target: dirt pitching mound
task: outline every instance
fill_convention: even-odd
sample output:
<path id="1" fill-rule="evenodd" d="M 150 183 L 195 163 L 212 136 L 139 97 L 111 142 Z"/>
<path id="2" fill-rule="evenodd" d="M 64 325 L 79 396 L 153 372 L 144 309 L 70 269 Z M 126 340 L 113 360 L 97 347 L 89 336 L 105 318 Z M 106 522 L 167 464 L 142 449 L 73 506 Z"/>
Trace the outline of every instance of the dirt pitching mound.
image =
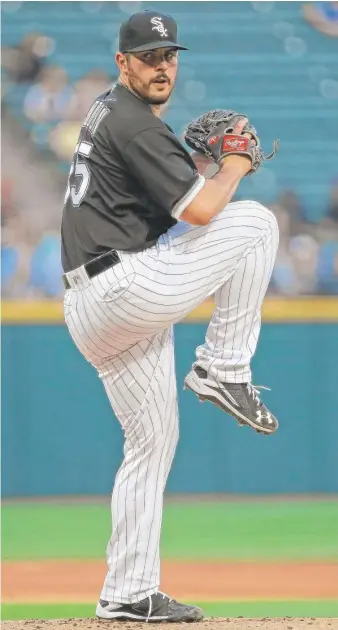
<path id="1" fill-rule="evenodd" d="M 246 600 L 271 600 L 282 599 L 289 600 L 338 599 L 338 564 L 326 562 L 283 563 L 227 562 L 197 562 L 164 560 L 162 564 L 161 589 L 176 599 L 185 601 Z M 106 567 L 104 561 L 62 560 L 45 560 L 41 561 L 26 561 L 4 562 L 2 576 L 2 602 L 7 603 L 38 603 L 95 602 L 106 574 Z"/>
<path id="2" fill-rule="evenodd" d="M 257 619 L 235 618 L 236 619 L 224 618 L 210 618 L 200 622 L 191 625 L 191 630 L 195 628 L 199 630 L 338 630 L 338 618 L 291 618 L 277 618 L 271 619 L 267 618 Z M 145 623 L 117 622 L 89 619 L 68 619 L 66 620 L 38 620 L 6 621 L 2 622 L 2 629 L 7 630 L 68 630 L 72 629 L 81 630 L 145 630 Z M 189 624 L 167 624 L 150 623 L 151 630 L 163 630 L 167 627 L 170 630 L 181 630 Z"/>

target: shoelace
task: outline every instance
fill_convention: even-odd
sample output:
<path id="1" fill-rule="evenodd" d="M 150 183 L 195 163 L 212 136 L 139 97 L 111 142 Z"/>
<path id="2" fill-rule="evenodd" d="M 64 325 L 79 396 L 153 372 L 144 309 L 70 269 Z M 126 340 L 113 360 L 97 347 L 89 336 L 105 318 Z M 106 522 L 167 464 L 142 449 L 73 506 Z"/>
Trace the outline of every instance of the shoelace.
<path id="1" fill-rule="evenodd" d="M 247 389 L 250 395 L 253 399 L 259 406 L 263 404 L 262 403 L 260 399 L 260 390 L 265 389 L 263 390 L 271 391 L 271 389 L 265 386 L 255 386 L 250 383 L 247 383 Z"/>
<path id="2" fill-rule="evenodd" d="M 148 596 L 149 606 L 148 612 L 147 621 L 148 622 L 151 615 L 152 609 L 152 600 L 151 596 Z"/>
<path id="3" fill-rule="evenodd" d="M 158 590 L 157 593 L 161 595 L 162 595 L 163 600 L 164 599 L 166 598 L 170 601 L 168 602 L 172 601 L 172 598 L 171 598 L 166 594 L 163 592 Z"/>

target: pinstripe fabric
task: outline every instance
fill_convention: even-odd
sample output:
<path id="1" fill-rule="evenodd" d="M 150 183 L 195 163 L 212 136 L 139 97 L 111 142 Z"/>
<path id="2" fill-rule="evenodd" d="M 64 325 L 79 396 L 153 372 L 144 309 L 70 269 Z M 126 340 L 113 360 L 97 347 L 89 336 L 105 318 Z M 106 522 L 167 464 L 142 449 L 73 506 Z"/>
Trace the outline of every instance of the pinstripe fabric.
<path id="1" fill-rule="evenodd" d="M 112 500 L 113 533 L 107 549 L 107 560 L 109 569 L 102 592 L 102 598 L 110 601 L 121 602 L 137 601 L 154 592 L 159 585 L 159 559 L 158 550 L 161 525 L 163 492 L 178 438 L 178 423 L 172 328 L 140 342 L 107 365 L 103 382 L 111 404 L 123 428 L 125 439 L 123 463 L 116 477 Z"/>
<path id="2" fill-rule="evenodd" d="M 260 311 L 272 271 L 278 245 L 278 230 L 276 220 L 271 212 L 259 204 L 249 201 L 230 204 L 206 226 L 194 226 L 180 222 L 159 239 L 154 247 L 138 253 L 120 252 L 121 262 L 89 281 L 79 282 L 65 294 L 65 319 L 74 341 L 84 356 L 97 370 L 116 416 L 121 424 L 125 437 L 124 460 L 116 476 L 112 499 L 113 532 L 107 548 L 108 570 L 101 597 L 112 602 L 136 602 L 157 590 L 160 579 L 159 544 L 161 526 L 163 493 L 174 455 L 178 436 L 178 416 L 172 326 L 210 295 L 215 295 L 215 310 L 207 331 L 205 343 L 196 350 L 196 362 L 217 380 L 232 382 L 246 382 L 251 380 L 250 361 L 256 347 L 260 329 Z M 76 275 L 83 279 L 82 271 Z"/>

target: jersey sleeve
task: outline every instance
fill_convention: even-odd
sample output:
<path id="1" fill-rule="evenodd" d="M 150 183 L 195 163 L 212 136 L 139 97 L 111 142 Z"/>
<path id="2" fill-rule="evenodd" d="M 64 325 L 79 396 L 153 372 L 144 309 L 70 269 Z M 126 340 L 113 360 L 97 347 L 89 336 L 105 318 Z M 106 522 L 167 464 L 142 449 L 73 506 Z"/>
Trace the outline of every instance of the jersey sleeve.
<path id="1" fill-rule="evenodd" d="M 178 219 L 185 209 L 204 186 L 205 180 L 198 172 L 190 156 L 173 133 L 164 128 L 150 128 L 139 132 L 130 139 L 125 148 L 125 159 L 133 173 L 153 200 L 162 208 L 169 212 L 174 218 Z"/>

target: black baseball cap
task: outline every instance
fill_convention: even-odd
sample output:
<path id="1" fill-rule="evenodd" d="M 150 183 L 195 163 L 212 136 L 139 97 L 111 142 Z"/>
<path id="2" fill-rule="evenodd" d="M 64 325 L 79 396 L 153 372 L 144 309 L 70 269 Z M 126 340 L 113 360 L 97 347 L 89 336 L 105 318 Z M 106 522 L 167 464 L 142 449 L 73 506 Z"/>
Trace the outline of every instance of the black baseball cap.
<path id="1" fill-rule="evenodd" d="M 174 18 L 166 14 L 148 10 L 133 14 L 130 18 L 121 25 L 119 33 L 119 51 L 123 53 L 130 52 L 140 52 L 165 47 L 171 47 L 183 50 L 189 50 L 185 47 L 177 44 L 177 24 Z"/>

